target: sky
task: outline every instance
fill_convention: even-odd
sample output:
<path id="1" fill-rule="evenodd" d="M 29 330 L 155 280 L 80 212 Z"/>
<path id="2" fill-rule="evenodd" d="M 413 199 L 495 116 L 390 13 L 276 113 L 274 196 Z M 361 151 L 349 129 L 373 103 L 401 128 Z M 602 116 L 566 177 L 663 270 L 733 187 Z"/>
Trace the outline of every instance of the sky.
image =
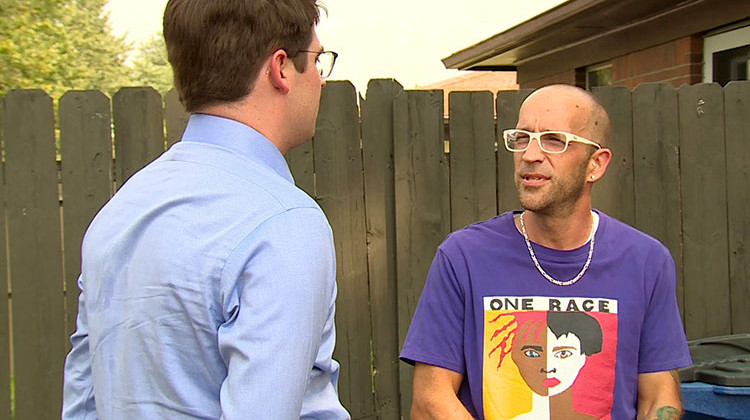
<path id="1" fill-rule="evenodd" d="M 365 92 L 368 80 L 378 78 L 394 78 L 408 89 L 454 77 L 460 73 L 455 70 L 446 70 L 441 60 L 535 16 L 565 1 L 559 0 L 322 0 L 328 10 L 327 16 L 323 13 L 317 31 L 320 40 L 326 49 L 335 51 L 340 54 L 330 79 L 335 80 L 350 80 L 360 92 Z M 145 41 L 151 35 L 161 30 L 162 16 L 167 0 L 110 0 L 107 7 L 113 32 L 126 37 L 133 45 Z"/>

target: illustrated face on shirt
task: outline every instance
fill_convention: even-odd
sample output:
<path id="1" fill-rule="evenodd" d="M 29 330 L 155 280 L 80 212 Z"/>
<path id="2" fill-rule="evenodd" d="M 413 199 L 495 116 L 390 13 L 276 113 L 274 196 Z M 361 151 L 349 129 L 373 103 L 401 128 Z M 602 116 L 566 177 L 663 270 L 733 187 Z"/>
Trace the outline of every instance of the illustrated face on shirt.
<path id="1" fill-rule="evenodd" d="M 532 391 L 541 396 L 552 396 L 560 394 L 572 386 L 585 362 L 586 357 L 581 350 L 581 341 L 575 334 L 571 333 L 564 334 L 558 337 L 542 322 L 527 322 L 518 329 L 511 353 L 512 359 L 517 366 L 522 377 Z"/>
<path id="2" fill-rule="evenodd" d="M 582 353 L 580 340 L 575 334 L 570 333 L 557 337 L 549 328 L 547 331 L 549 353 L 547 359 L 547 365 L 549 368 L 550 386 L 550 397 L 563 392 L 572 386 L 585 363 L 587 357 Z M 553 382 L 560 381 L 556 384 Z"/>

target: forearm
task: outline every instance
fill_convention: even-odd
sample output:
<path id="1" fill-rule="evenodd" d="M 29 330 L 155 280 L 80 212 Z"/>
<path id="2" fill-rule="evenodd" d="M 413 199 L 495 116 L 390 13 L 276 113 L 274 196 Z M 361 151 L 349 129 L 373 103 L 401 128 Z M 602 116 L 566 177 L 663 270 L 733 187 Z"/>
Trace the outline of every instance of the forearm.
<path id="1" fill-rule="evenodd" d="M 460 401 L 457 395 L 458 390 L 463 380 L 463 375 L 453 371 L 439 367 L 420 363 L 416 363 L 414 373 L 412 407 L 410 420 L 469 420 L 474 419 Z"/>
<path id="2" fill-rule="evenodd" d="M 638 420 L 679 420 L 683 416 L 680 408 L 668 405 L 663 405 L 657 404 L 651 410 L 641 415 L 639 412 Z"/>
<path id="3" fill-rule="evenodd" d="M 679 383 L 679 376 L 676 370 L 639 375 L 638 406 L 638 420 L 671 420 L 680 419 L 682 415 L 682 409 L 680 400 Z"/>
<path id="4" fill-rule="evenodd" d="M 423 400 L 419 401 L 415 400 L 412 405 L 410 420 L 473 420 L 473 418 L 455 395 L 451 396 L 445 396 L 445 398 L 433 398 L 427 401 Z"/>

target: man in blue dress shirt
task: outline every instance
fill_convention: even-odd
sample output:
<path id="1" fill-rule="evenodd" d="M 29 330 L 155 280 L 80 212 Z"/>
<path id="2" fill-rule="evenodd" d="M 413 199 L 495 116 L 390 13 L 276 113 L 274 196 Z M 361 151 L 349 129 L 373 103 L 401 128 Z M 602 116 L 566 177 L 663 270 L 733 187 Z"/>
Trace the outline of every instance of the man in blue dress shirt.
<path id="1" fill-rule="evenodd" d="M 169 419 L 173 418 L 278 419 L 349 419 L 337 396 L 338 363 L 331 358 L 334 345 L 335 258 L 330 224 L 316 202 L 295 186 L 283 154 L 313 137 L 320 95 L 336 55 L 323 50 L 315 32 L 320 10 L 314 0 L 169 0 L 164 15 L 164 35 L 181 100 L 191 115 L 181 142 L 130 178 L 94 218 L 83 240 L 77 330 L 71 338 L 73 346 L 65 365 L 63 419 Z"/>

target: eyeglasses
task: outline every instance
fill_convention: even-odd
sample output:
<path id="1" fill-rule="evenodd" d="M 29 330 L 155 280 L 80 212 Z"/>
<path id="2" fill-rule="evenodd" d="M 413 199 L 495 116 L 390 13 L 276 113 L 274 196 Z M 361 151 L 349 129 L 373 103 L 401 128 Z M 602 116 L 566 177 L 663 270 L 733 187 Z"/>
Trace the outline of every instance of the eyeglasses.
<path id="1" fill-rule="evenodd" d="M 518 129 L 508 129 L 503 131 L 503 135 L 506 149 L 511 152 L 523 152 L 527 150 L 535 138 L 537 140 L 542 151 L 551 154 L 558 154 L 566 151 L 570 142 L 577 142 L 596 147 L 598 150 L 603 147 L 597 143 L 570 133 L 559 131 L 546 131 L 534 133 Z"/>
<path id="2" fill-rule="evenodd" d="M 296 52 L 310 53 L 317 54 L 315 65 L 320 77 L 324 79 L 329 77 L 332 72 L 335 63 L 338 56 L 337 52 L 329 51 L 318 51 L 304 50 L 300 50 Z"/>

